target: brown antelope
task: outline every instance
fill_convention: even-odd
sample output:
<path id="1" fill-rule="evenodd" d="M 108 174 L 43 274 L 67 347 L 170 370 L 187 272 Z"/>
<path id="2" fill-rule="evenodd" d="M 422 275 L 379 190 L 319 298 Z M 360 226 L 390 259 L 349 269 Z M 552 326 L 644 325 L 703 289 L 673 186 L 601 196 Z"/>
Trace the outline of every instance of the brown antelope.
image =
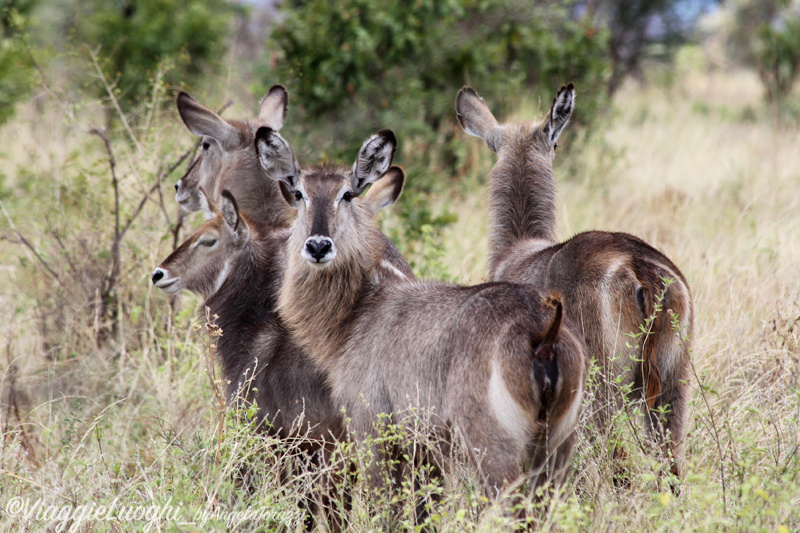
<path id="1" fill-rule="evenodd" d="M 234 406 L 242 401 L 257 404 L 260 430 L 283 439 L 299 438 L 300 448 L 312 453 L 312 460 L 316 463 L 323 459 L 317 455 L 326 444 L 343 436 L 343 422 L 341 412 L 332 401 L 330 389 L 324 375 L 291 338 L 278 318 L 276 310 L 278 290 L 282 279 L 288 230 L 279 228 L 269 229 L 260 224 L 252 224 L 240 213 L 235 198 L 226 190 L 222 191 L 219 207 L 199 189 L 200 201 L 209 220 L 157 267 L 152 276 L 154 285 L 170 295 L 185 289 L 204 297 L 204 306 L 219 316 L 217 323 L 224 334 L 216 341 L 216 353 L 221 363 L 229 403 Z M 413 279 L 413 274 L 396 249 L 386 239 L 387 268 L 408 279 Z M 364 205 L 373 214 L 380 208 L 382 183 L 371 188 Z M 340 516 L 327 514 L 326 519 L 333 530 L 340 529 Z M 321 504 L 327 509 L 330 493 L 326 491 Z M 344 493 L 345 506 L 349 506 L 349 496 Z M 316 503 L 308 504 L 313 514 Z"/>
<path id="2" fill-rule="evenodd" d="M 288 94 L 284 87 L 274 84 L 262 100 L 258 118 L 247 120 L 226 120 L 197 102 L 184 92 L 179 92 L 176 101 L 179 113 L 187 128 L 195 134 L 202 137 L 202 152 L 187 172 L 175 185 L 177 202 L 187 211 L 196 212 L 202 209 L 199 188 L 203 188 L 213 200 L 218 201 L 222 190 L 227 189 L 239 200 L 241 211 L 246 214 L 251 223 L 262 223 L 270 227 L 284 227 L 288 225 L 290 211 L 281 199 L 277 186 L 271 181 L 262 178 L 254 152 L 254 133 L 260 126 L 267 126 L 277 131 L 283 126 L 288 106 Z"/>
<path id="3" fill-rule="evenodd" d="M 276 175 L 268 163 L 263 166 L 266 174 L 279 181 L 284 197 L 298 212 L 288 240 L 287 267 L 279 297 L 279 314 L 296 341 L 327 375 L 335 403 L 345 406 L 352 434 L 359 442 L 375 435 L 380 413 L 390 415 L 392 423 L 402 423 L 416 410 L 432 413 L 433 432 L 458 437 L 482 478 L 484 490 L 493 495 L 507 483 L 520 477 L 526 464 L 544 475 L 533 480 L 534 485 L 562 467 L 570 457 L 586 374 L 583 344 L 568 320 L 562 318 L 562 305 L 554 296 L 546 303 L 539 293 L 510 283 L 492 283 L 471 287 L 414 281 L 393 275 L 387 265 L 382 234 L 372 221 L 373 211 L 361 197 L 370 183 L 383 184 L 373 205 L 383 207 L 394 203 L 402 191 L 405 173 L 391 163 L 397 142 L 392 132 L 385 129 L 365 142 L 353 167 L 315 166 L 291 175 Z M 286 159 L 293 158 L 278 136 L 267 127 L 256 133 L 256 148 L 263 162 L 274 161 L 282 151 Z"/>
<path id="4" fill-rule="evenodd" d="M 166 293 L 174 294 L 186 289 L 206 299 L 203 308 L 207 307 L 218 316 L 217 323 L 223 333 L 216 343 L 216 350 L 227 385 L 228 402 L 234 404 L 241 400 L 257 403 L 260 418 L 269 422 L 263 429 L 282 438 L 307 435 L 313 442 L 341 438 L 343 425 L 340 414 L 331 401 L 330 391 L 322 373 L 315 368 L 306 355 L 292 340 L 278 319 L 276 311 L 278 289 L 281 283 L 288 229 L 267 230 L 256 224 L 252 224 L 240 213 L 235 198 L 226 190 L 222 192 L 219 206 L 207 198 L 200 189 L 199 198 L 209 219 L 155 269 L 152 276 L 153 284 Z"/>
<path id="5" fill-rule="evenodd" d="M 560 292 L 564 296 L 565 313 L 582 328 L 589 356 L 600 369 L 598 422 L 603 428 L 613 408 L 620 409 L 622 397 L 613 393 L 615 379 L 620 376 L 647 405 L 646 425 L 670 461 L 672 472 L 679 477 L 687 412 L 689 355 L 687 342 L 682 336 L 692 334 L 694 315 L 692 296 L 686 280 L 678 268 L 664 255 L 637 237 L 625 233 L 594 231 L 581 233 L 559 244 L 555 238 L 555 184 L 552 166 L 558 139 L 574 108 L 575 91 L 571 83 L 559 91 L 547 116 L 540 123 L 499 125 L 486 104 L 471 87 L 465 87 L 457 94 L 456 107 L 460 123 L 467 133 L 482 138 L 498 159 L 489 176 L 489 271 L 492 280 L 518 282 Z M 633 346 L 632 335 L 638 334 L 638 346 Z"/>

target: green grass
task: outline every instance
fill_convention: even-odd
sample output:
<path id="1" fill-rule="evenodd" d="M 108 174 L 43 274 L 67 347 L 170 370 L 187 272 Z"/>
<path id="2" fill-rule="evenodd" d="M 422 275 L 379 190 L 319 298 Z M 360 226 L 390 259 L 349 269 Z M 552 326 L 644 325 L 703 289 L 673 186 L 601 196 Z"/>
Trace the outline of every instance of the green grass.
<path id="1" fill-rule="evenodd" d="M 178 220 L 171 187 L 184 166 L 162 179 L 161 195 L 153 193 L 123 239 L 117 299 L 120 323 L 114 330 L 91 303 L 109 269 L 114 205 L 107 157 L 100 139 L 85 132 L 103 119 L 92 101 L 65 107 L 63 97 L 55 94 L 21 108 L 16 120 L 0 129 L 0 195 L 5 211 L 0 224 L 0 324 L 4 325 L 0 371 L 2 442 L 0 456 L 0 528 L 41 530 L 69 524 L 43 514 L 29 519 L 12 516 L 13 505 L 70 506 L 172 506 L 180 520 L 115 519 L 72 524 L 75 530 L 196 530 L 205 513 L 215 513 L 203 529 L 226 529 L 225 512 L 262 513 L 239 525 L 246 530 L 296 529 L 300 502 L 315 489 L 322 472 L 302 467 L 303 457 L 294 446 L 254 434 L 246 419 L 221 411 L 207 357 L 208 339 L 194 330 L 199 302 L 189 295 L 171 303 L 149 283 L 149 273 L 172 249 L 170 226 Z M 686 446 L 686 475 L 679 498 L 672 496 L 655 460 L 639 444 L 644 438 L 632 405 L 614 420 L 610 438 L 596 439 L 587 421 L 594 406 L 589 402 L 581 420 L 579 444 L 563 491 L 541 502 L 528 494 L 522 504 L 539 530 L 725 530 L 790 531 L 800 529 L 800 280 L 797 273 L 800 256 L 800 126 L 762 105 L 756 76 L 744 72 L 714 73 L 681 64 L 670 87 L 627 85 L 615 99 L 616 109 L 585 143 L 563 144 L 558 153 L 559 233 L 563 238 L 590 228 L 634 232 L 667 254 L 683 271 L 693 289 L 697 316 L 693 346 L 692 399 Z M 458 132 L 460 176 L 443 176 L 431 207 L 433 214 L 454 213 L 458 218 L 439 235 L 424 231 L 418 242 L 404 244 L 420 273 L 469 283 L 486 279 L 486 175 L 494 160 L 482 142 Z M 164 167 L 169 168 L 194 140 L 171 112 L 133 125 L 139 149 L 120 133 L 112 136 L 124 224 Z M 521 522 L 506 500 L 484 502 L 469 472 L 461 464 L 443 487 L 427 481 L 396 496 L 402 503 L 397 525 L 412 526 L 413 503 L 418 495 L 441 495 L 428 520 L 445 531 L 491 531 Z M 348 525 L 357 532 L 388 527 L 392 502 L 379 502 L 357 481 Z M 620 439 L 627 451 L 628 487 L 615 486 L 608 450 Z M 517 119 L 539 119 L 539 102 L 527 102 L 514 114 Z M 387 232 L 402 235 L 402 219 L 390 213 L 383 221 Z M 413 428 L 396 428 L 392 438 L 419 439 Z M 251 471 L 250 490 L 242 489 L 241 472 Z M 397 163 L 414 157 L 401 143 Z M 24 247 L 9 220 L 31 245 Z M 198 217 L 188 218 L 186 229 L 201 223 Z M 301 473 L 279 482 L 291 468 Z M 109 342 L 96 342 L 105 327 Z"/>

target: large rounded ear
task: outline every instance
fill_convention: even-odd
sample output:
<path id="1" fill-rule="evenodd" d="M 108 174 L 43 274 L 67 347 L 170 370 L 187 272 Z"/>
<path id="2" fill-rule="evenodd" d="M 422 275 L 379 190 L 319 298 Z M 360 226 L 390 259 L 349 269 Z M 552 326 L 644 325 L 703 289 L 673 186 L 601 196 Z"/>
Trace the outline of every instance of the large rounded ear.
<path id="1" fill-rule="evenodd" d="M 237 203 L 233 195 L 226 189 L 222 191 L 220 201 L 220 211 L 225 222 L 235 239 L 242 239 L 246 235 L 247 229 L 246 223 L 241 219 Z"/>
<path id="2" fill-rule="evenodd" d="M 217 205 L 211 199 L 203 188 L 204 187 L 198 187 L 198 198 L 200 209 L 204 214 L 205 220 L 209 220 L 214 218 L 219 214 L 219 209 Z"/>
<path id="3" fill-rule="evenodd" d="M 180 91 L 177 96 L 176 101 L 178 111 L 184 123 L 190 131 L 199 136 L 207 136 L 214 139 L 227 150 L 234 148 L 240 143 L 239 131 L 217 114 L 203 106 L 190 97 L 186 92 Z"/>
<path id="4" fill-rule="evenodd" d="M 391 166 L 383 176 L 370 187 L 363 197 L 362 204 L 373 217 L 381 209 L 389 206 L 396 202 L 402 192 L 405 181 L 405 172 L 400 166 Z"/>
<path id="5" fill-rule="evenodd" d="M 287 141 L 270 127 L 262 127 L 257 130 L 255 138 L 255 147 L 260 167 L 269 177 L 282 183 L 291 190 L 295 188 L 299 174 L 299 166 Z"/>
<path id="6" fill-rule="evenodd" d="M 466 133 L 480 138 L 485 139 L 489 132 L 498 125 L 497 121 L 482 98 L 477 93 L 471 86 L 465 86 L 458 92 L 456 100 L 456 106 L 457 116 L 460 124 Z"/>
<path id="7" fill-rule="evenodd" d="M 288 108 L 288 91 L 281 85 L 273 85 L 269 90 L 260 103 L 259 119 L 259 123 L 276 131 L 280 130 L 284 124 Z"/>
<path id="8" fill-rule="evenodd" d="M 575 91 L 573 83 L 571 81 L 568 85 L 562 86 L 558 93 L 555 97 L 550 111 L 543 127 L 548 136 L 548 140 L 550 147 L 554 146 L 562 131 L 569 119 L 574 108 L 575 100 Z"/>
<path id="9" fill-rule="evenodd" d="M 499 125 L 485 102 L 472 87 L 466 86 L 458 92 L 456 100 L 456 109 L 459 122 L 466 133 L 483 139 L 492 152 L 497 153 L 501 145 L 504 136 L 505 128 Z"/>
<path id="10" fill-rule="evenodd" d="M 378 132 L 363 143 L 353 167 L 352 184 L 356 194 L 361 194 L 369 184 L 376 182 L 386 173 L 391 165 L 397 146 L 397 141 L 393 132 L 387 129 Z"/>

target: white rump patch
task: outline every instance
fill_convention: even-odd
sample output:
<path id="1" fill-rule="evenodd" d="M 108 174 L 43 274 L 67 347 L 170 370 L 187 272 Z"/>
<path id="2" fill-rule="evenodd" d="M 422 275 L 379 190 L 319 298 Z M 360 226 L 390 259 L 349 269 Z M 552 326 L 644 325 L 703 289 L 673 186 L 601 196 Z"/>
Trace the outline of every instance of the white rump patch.
<path id="1" fill-rule="evenodd" d="M 491 376 L 488 389 L 489 402 L 495 418 L 522 449 L 527 445 L 530 429 L 530 424 L 525 412 L 514 399 L 506 386 L 502 376 L 502 369 L 497 361 L 492 360 Z"/>
<path id="2" fill-rule="evenodd" d="M 576 424 L 582 402 L 583 388 L 580 388 L 573 399 L 569 409 L 562 419 L 557 422 L 550 430 L 548 437 L 548 447 L 551 449 L 561 445 L 575 429 Z M 559 382 L 556 390 L 558 391 L 563 385 L 561 376 L 559 376 Z"/>

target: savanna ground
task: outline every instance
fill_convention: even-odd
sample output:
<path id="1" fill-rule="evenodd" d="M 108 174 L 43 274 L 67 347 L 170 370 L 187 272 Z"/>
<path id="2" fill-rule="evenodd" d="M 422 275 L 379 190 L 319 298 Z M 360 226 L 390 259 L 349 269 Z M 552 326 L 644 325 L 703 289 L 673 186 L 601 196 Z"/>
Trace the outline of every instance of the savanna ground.
<path id="1" fill-rule="evenodd" d="M 0 452 L 0 523 L 3 529 L 154 530 L 273 530 L 298 528 L 298 501 L 317 481 L 311 470 L 278 483 L 288 464 L 303 460 L 294 447 L 254 435 L 247 423 L 220 410 L 216 376 L 209 358 L 210 330 L 196 317 L 200 302 L 189 294 L 171 303 L 149 283 L 150 272 L 172 249 L 177 210 L 171 188 L 186 163 L 167 173 L 194 141 L 173 112 L 138 116 L 136 128 L 112 141 L 120 199 L 120 228 L 136 215 L 120 243 L 120 269 L 109 311 L 90 307 L 112 262 L 115 219 L 112 174 L 102 138 L 89 132 L 103 117 L 95 104 L 70 105 L 53 89 L 21 108 L 16 119 L 0 130 L 2 220 L 0 318 L 4 331 L 2 367 L 2 448 Z M 559 234 L 563 239 L 582 230 L 601 229 L 633 232 L 663 251 L 681 268 L 693 290 L 697 312 L 692 354 L 692 399 L 686 446 L 686 475 L 678 498 L 656 474 L 659 464 L 642 449 L 643 431 L 626 413 L 614 421 L 626 446 L 629 486 L 614 485 L 606 442 L 593 441 L 584 420 L 565 490 L 542 503 L 525 500 L 537 530 L 733 530 L 792 531 L 800 529 L 800 301 L 800 122 L 792 107 L 766 108 L 755 75 L 739 71 L 708 70 L 700 54 L 686 51 L 671 76 L 653 72 L 647 84 L 630 83 L 615 96 L 613 111 L 585 138 L 563 142 L 557 156 Z M 433 210 L 457 215 L 442 237 L 407 249 L 418 271 L 426 275 L 469 283 L 484 280 L 486 251 L 485 176 L 495 159 L 481 142 L 460 132 L 463 174 L 441 177 Z M 445 488 L 423 483 L 420 493 L 442 492 L 428 519 L 445 531 L 489 531 L 521 524 L 506 504 L 483 501 L 473 481 L 457 472 Z M 150 520 L 122 514 L 105 521 L 65 521 L 37 510 L 113 505 L 159 506 L 173 517 Z M 348 527 L 356 532 L 384 526 L 389 507 L 379 502 L 368 509 L 366 493 L 357 485 Z M 513 119 L 539 118 L 549 103 L 523 99 Z M 237 102 L 224 116 L 250 116 L 254 102 Z M 416 148 L 401 141 L 396 163 L 413 159 Z M 415 497 L 406 489 L 404 525 L 410 525 Z M 402 231 L 398 217 L 390 213 L 383 220 L 388 233 Z M 137 214 L 138 203 L 158 180 L 163 180 Z M 225 511 L 261 513 L 243 520 Z M 253 474 L 247 483 L 238 478 L 246 465 Z M 188 217 L 184 228 L 197 227 L 201 217 Z M 115 329 L 105 322 L 116 311 L 120 319 Z"/>

